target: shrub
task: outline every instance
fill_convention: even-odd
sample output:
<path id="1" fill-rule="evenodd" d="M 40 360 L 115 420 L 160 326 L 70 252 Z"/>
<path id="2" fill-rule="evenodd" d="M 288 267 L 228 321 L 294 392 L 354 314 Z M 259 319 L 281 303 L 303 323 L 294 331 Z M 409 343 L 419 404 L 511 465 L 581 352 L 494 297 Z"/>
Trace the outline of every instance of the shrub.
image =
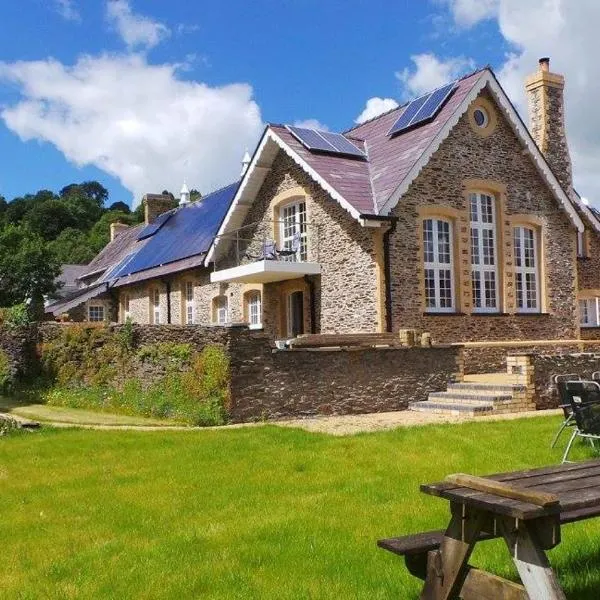
<path id="1" fill-rule="evenodd" d="M 8 391 L 12 384 L 12 375 L 10 361 L 8 354 L 0 348 L 0 393 Z"/>
<path id="2" fill-rule="evenodd" d="M 8 327 L 11 328 L 23 327 L 31 324 L 32 320 L 29 308 L 25 303 L 21 303 L 8 308 L 3 309 L 1 317 L 2 322 Z"/>

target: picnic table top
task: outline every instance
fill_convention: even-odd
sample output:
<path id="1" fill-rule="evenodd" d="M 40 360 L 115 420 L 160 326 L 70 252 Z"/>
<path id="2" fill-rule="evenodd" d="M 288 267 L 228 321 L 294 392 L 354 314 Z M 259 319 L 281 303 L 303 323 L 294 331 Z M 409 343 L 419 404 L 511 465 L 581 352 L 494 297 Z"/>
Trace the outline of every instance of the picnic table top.
<path id="1" fill-rule="evenodd" d="M 558 505 L 545 507 L 534 504 L 468 488 L 447 481 L 422 485 L 420 490 L 424 493 L 493 513 L 526 520 L 566 512 L 576 513 L 579 509 L 588 516 L 594 516 L 596 507 L 600 516 L 600 460 L 590 460 L 585 462 L 511 472 L 492 475 L 484 478 L 494 481 L 506 483 L 519 490 L 543 492 L 555 495 L 559 501 Z"/>

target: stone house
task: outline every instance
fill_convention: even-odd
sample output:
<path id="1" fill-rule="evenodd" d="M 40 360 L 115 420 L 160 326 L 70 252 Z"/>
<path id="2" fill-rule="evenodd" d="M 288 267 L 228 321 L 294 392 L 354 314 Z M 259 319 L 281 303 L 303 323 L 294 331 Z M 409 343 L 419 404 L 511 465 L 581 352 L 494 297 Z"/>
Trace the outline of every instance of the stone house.
<path id="1" fill-rule="evenodd" d="M 240 181 L 190 204 L 183 189 L 181 207 L 164 213 L 158 196 L 145 196 L 146 224 L 121 232 L 103 252 L 110 254 L 111 245 L 122 247 L 95 285 L 103 285 L 121 322 L 128 318 L 141 323 L 216 324 L 245 323 L 281 339 L 305 333 L 387 332 L 407 327 L 430 332 L 435 341 L 579 338 L 582 314 L 593 305 L 600 318 L 600 272 L 594 262 L 600 257 L 600 217 L 573 191 L 570 161 L 564 126 L 563 77 L 550 72 L 548 59 L 541 59 L 538 71 L 527 80 L 531 123 L 528 131 L 490 68 L 479 70 L 427 95 L 340 134 L 275 125 L 267 126 L 251 160 L 248 156 Z"/>

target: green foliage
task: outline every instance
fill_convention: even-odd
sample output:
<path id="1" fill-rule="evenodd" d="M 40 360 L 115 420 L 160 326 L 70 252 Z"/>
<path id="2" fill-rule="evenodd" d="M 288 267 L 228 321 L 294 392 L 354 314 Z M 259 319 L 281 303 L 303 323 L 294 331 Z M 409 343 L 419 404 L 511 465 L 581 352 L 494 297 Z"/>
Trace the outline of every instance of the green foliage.
<path id="1" fill-rule="evenodd" d="M 96 252 L 90 245 L 88 238 L 88 234 L 78 229 L 72 227 L 68 227 L 62 230 L 58 236 L 48 244 L 48 249 L 57 259 L 62 264 L 88 264 L 94 257 Z"/>
<path id="2" fill-rule="evenodd" d="M 12 374 L 10 364 L 10 360 L 8 354 L 0 348 L 0 393 L 5 392 L 11 387 L 12 381 Z"/>
<path id="3" fill-rule="evenodd" d="M 162 342 L 158 343 L 141 346 L 137 353 L 138 359 L 143 362 L 149 362 L 156 365 L 161 364 L 165 364 L 172 367 L 182 367 L 189 364 L 192 354 L 192 346 L 186 342 L 181 344 L 169 342 Z"/>
<path id="4" fill-rule="evenodd" d="M 48 404 L 159 418 L 168 418 L 194 425 L 217 425 L 226 423 L 230 404 L 229 387 L 230 378 L 228 357 L 222 346 L 207 346 L 198 354 L 189 343 L 164 342 L 144 345 L 136 350 L 133 325 L 127 322 L 115 335 L 108 327 L 93 327 L 78 324 L 65 328 L 57 338 L 42 347 L 44 375 L 54 383 L 40 394 Z M 136 373 L 149 373 L 143 381 L 129 374 Z"/>
<path id="5" fill-rule="evenodd" d="M 0 315 L 0 322 L 10 328 L 24 327 L 28 325 L 33 321 L 29 307 L 25 303 L 21 303 L 1 310 Z"/>
<path id="6" fill-rule="evenodd" d="M 134 328 L 132 319 L 128 316 L 126 320 L 121 328 L 117 336 L 118 341 L 122 348 L 126 352 L 131 352 L 134 346 L 135 340 Z"/>
<path id="7" fill-rule="evenodd" d="M 21 303 L 29 299 L 39 305 L 43 296 L 50 294 L 56 290 L 55 278 L 60 274 L 60 264 L 54 255 L 48 252 L 44 239 L 25 225 L 13 225 L 9 224 L 0 230 L 0 306 L 10 306 Z"/>

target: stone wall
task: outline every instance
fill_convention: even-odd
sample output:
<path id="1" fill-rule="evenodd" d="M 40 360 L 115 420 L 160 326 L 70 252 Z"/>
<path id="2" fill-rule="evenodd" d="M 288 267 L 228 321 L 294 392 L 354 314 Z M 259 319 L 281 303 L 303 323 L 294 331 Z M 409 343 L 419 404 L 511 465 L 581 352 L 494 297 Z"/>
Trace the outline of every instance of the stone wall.
<path id="1" fill-rule="evenodd" d="M 457 346 L 423 348 L 419 347 L 386 349 L 318 350 L 294 350 L 272 351 L 266 335 L 243 334 L 230 347 L 232 363 L 232 417 L 234 421 L 249 421 L 261 418 L 273 419 L 294 416 L 306 416 L 322 414 L 347 414 L 377 412 L 406 409 L 409 402 L 426 400 L 429 392 L 444 390 L 449 382 L 459 377 L 461 348 Z"/>
<path id="2" fill-rule="evenodd" d="M 28 327 L 10 328 L 0 326 L 0 350 L 7 355 L 12 379 L 16 379 L 29 376 L 38 372 L 38 365 L 36 345 L 37 339 L 37 331 L 35 326 Z"/>
<path id="3" fill-rule="evenodd" d="M 399 218 L 397 231 L 390 236 L 391 249 L 393 306 L 392 313 L 394 331 L 406 327 L 431 332 L 433 340 L 441 343 L 483 340 L 578 338 L 578 323 L 576 307 L 576 236 L 574 227 L 531 161 L 505 118 L 498 110 L 496 129 L 489 136 L 479 136 L 475 132 L 468 113 L 463 116 L 418 176 L 393 212 Z M 497 251 L 499 256 L 498 285 L 500 300 L 500 315 L 472 315 L 468 191 L 489 191 L 496 197 L 497 237 Z M 454 215 L 455 257 L 459 264 L 455 272 L 455 280 L 457 307 L 454 315 L 425 315 L 424 291 L 420 224 L 423 210 L 438 211 L 444 216 Z M 541 230 L 544 289 L 542 295 L 543 315 L 516 315 L 512 247 L 512 228 L 514 223 L 534 218 L 534 228 Z"/>
<path id="4" fill-rule="evenodd" d="M 583 344 L 577 340 L 547 341 L 529 342 L 523 341 L 520 345 L 518 342 L 501 344 L 491 343 L 465 343 L 463 349 L 464 374 L 471 374 L 505 372 L 507 367 L 507 356 L 531 353 L 545 355 L 566 354 L 591 350 L 595 350 L 595 343 Z M 597 348 L 600 350 L 600 343 Z"/>
<path id="5" fill-rule="evenodd" d="M 536 407 L 539 409 L 554 408 L 559 405 L 558 397 L 551 376 L 559 374 L 577 374 L 584 378 L 590 379 L 593 372 L 600 370 L 600 352 L 587 352 L 585 353 L 555 354 L 528 354 L 533 371 Z"/>
<path id="6" fill-rule="evenodd" d="M 209 344 L 219 344 L 226 348 L 231 362 L 231 420 L 236 422 L 320 414 L 350 414 L 407 409 L 408 402 L 425 400 L 429 392 L 443 390 L 449 382 L 459 377 L 462 366 L 461 346 L 333 350 L 275 350 L 268 334 L 250 331 L 245 327 L 194 327 L 174 325 L 132 327 L 135 348 L 160 342 L 189 343 L 198 351 Z M 44 323 L 32 329 L 28 338 L 19 335 L 10 337 L 0 330 L 0 348 L 12 348 L 11 352 L 23 365 L 37 360 L 35 341 L 46 342 L 54 340 L 68 327 L 79 327 L 83 325 Z M 163 368 L 133 361 L 130 372 L 123 377 L 146 379 L 145 384 L 165 374 Z M 112 325 L 108 330 L 116 334 L 122 330 L 123 325 Z M 103 325 L 85 325 L 99 328 Z"/>

